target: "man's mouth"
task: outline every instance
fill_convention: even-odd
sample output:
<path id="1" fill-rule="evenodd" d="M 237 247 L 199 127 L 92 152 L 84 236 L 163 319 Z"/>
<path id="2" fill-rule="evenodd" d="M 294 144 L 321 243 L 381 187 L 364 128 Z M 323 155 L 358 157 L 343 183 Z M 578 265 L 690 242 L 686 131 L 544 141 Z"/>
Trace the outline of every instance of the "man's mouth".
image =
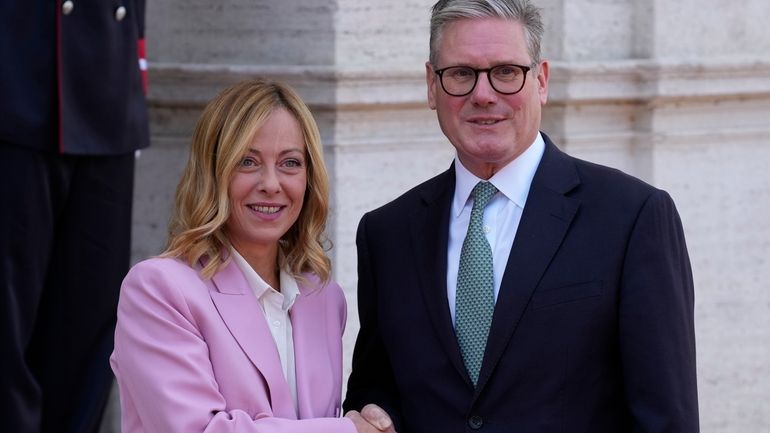
<path id="1" fill-rule="evenodd" d="M 492 125 L 497 123 L 501 121 L 497 120 L 476 120 L 472 122 L 472 123 L 480 125 L 484 125 L 484 126 L 488 125 Z"/>
<path id="2" fill-rule="evenodd" d="M 505 120 L 504 116 L 482 115 L 473 115 L 467 117 L 466 121 L 474 125 L 483 126 L 488 126 L 495 125 Z"/>

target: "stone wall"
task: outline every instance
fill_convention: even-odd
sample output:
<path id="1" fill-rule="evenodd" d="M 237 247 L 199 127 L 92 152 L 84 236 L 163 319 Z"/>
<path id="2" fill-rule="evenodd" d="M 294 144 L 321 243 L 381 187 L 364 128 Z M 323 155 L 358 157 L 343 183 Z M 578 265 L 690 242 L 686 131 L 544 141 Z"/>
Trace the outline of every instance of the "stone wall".
<path id="1" fill-rule="evenodd" d="M 702 432 L 770 431 L 770 263 L 770 170 L 770 36 L 770 8 L 765 0 L 749 0 L 734 4 L 713 0 L 535 0 L 544 10 L 547 27 L 543 56 L 552 60 L 551 90 L 542 129 L 572 155 L 620 168 L 672 193 L 684 222 L 696 283 L 696 316 Z M 158 253 L 162 247 L 173 190 L 186 158 L 186 146 L 196 118 L 205 101 L 226 85 L 257 74 L 285 80 L 299 90 L 318 119 L 332 180 L 333 209 L 328 229 L 335 244 L 332 254 L 336 279 L 346 288 L 350 311 L 345 343 L 347 367 L 357 327 L 355 307 L 355 230 L 360 216 L 449 166 L 453 154 L 426 102 L 425 76 L 430 0 L 363 2 L 355 0 L 282 1 L 252 0 L 156 0 L 148 3 L 147 29 L 150 78 L 152 145 L 138 161 L 134 218 L 134 261 Z"/>

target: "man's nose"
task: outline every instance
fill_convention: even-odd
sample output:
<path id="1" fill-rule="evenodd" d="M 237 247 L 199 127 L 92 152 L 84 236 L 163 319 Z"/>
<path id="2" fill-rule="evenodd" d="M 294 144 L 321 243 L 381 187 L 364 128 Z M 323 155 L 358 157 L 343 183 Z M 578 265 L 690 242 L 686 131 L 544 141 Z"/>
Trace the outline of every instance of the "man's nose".
<path id="1" fill-rule="evenodd" d="M 494 88 L 491 85 L 488 72 L 479 72 L 475 88 L 473 90 L 470 95 L 472 103 L 483 106 L 496 103 L 498 95 Z"/>

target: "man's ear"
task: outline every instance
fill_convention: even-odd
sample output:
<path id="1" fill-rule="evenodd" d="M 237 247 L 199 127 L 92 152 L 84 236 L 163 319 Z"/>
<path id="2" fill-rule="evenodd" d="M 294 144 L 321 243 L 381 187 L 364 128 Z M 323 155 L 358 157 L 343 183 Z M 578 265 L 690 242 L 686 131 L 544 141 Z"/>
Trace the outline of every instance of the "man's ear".
<path id="1" fill-rule="evenodd" d="M 434 110 L 436 109 L 436 100 L 438 82 L 437 75 L 433 72 L 433 68 L 429 61 L 425 63 L 428 103 L 429 107 Z"/>
<path id="2" fill-rule="evenodd" d="M 538 67 L 537 71 L 538 91 L 540 99 L 541 105 L 545 105 L 547 101 L 548 96 L 549 70 L 549 64 L 547 60 L 543 60 Z"/>

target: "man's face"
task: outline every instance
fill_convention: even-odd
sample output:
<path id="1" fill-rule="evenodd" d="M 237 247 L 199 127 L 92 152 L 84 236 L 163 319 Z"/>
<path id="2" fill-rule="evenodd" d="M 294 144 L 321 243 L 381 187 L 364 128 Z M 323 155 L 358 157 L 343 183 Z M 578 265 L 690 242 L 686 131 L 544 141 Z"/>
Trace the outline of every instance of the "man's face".
<path id="1" fill-rule="evenodd" d="M 480 73 L 475 88 L 470 94 L 461 97 L 451 96 L 444 91 L 434 70 L 454 66 L 468 66 L 481 69 L 503 64 L 531 65 L 532 61 L 527 49 L 523 28 L 519 22 L 495 18 L 463 19 L 450 23 L 445 27 L 438 46 L 438 65 L 426 64 L 429 106 L 436 110 L 441 129 L 456 149 L 463 165 L 480 178 L 487 179 L 527 149 L 534 141 L 540 125 L 542 107 L 547 101 L 548 63 L 544 61 L 526 74 L 526 81 L 521 91 L 512 95 L 499 94 L 491 86 L 486 73 Z"/>

